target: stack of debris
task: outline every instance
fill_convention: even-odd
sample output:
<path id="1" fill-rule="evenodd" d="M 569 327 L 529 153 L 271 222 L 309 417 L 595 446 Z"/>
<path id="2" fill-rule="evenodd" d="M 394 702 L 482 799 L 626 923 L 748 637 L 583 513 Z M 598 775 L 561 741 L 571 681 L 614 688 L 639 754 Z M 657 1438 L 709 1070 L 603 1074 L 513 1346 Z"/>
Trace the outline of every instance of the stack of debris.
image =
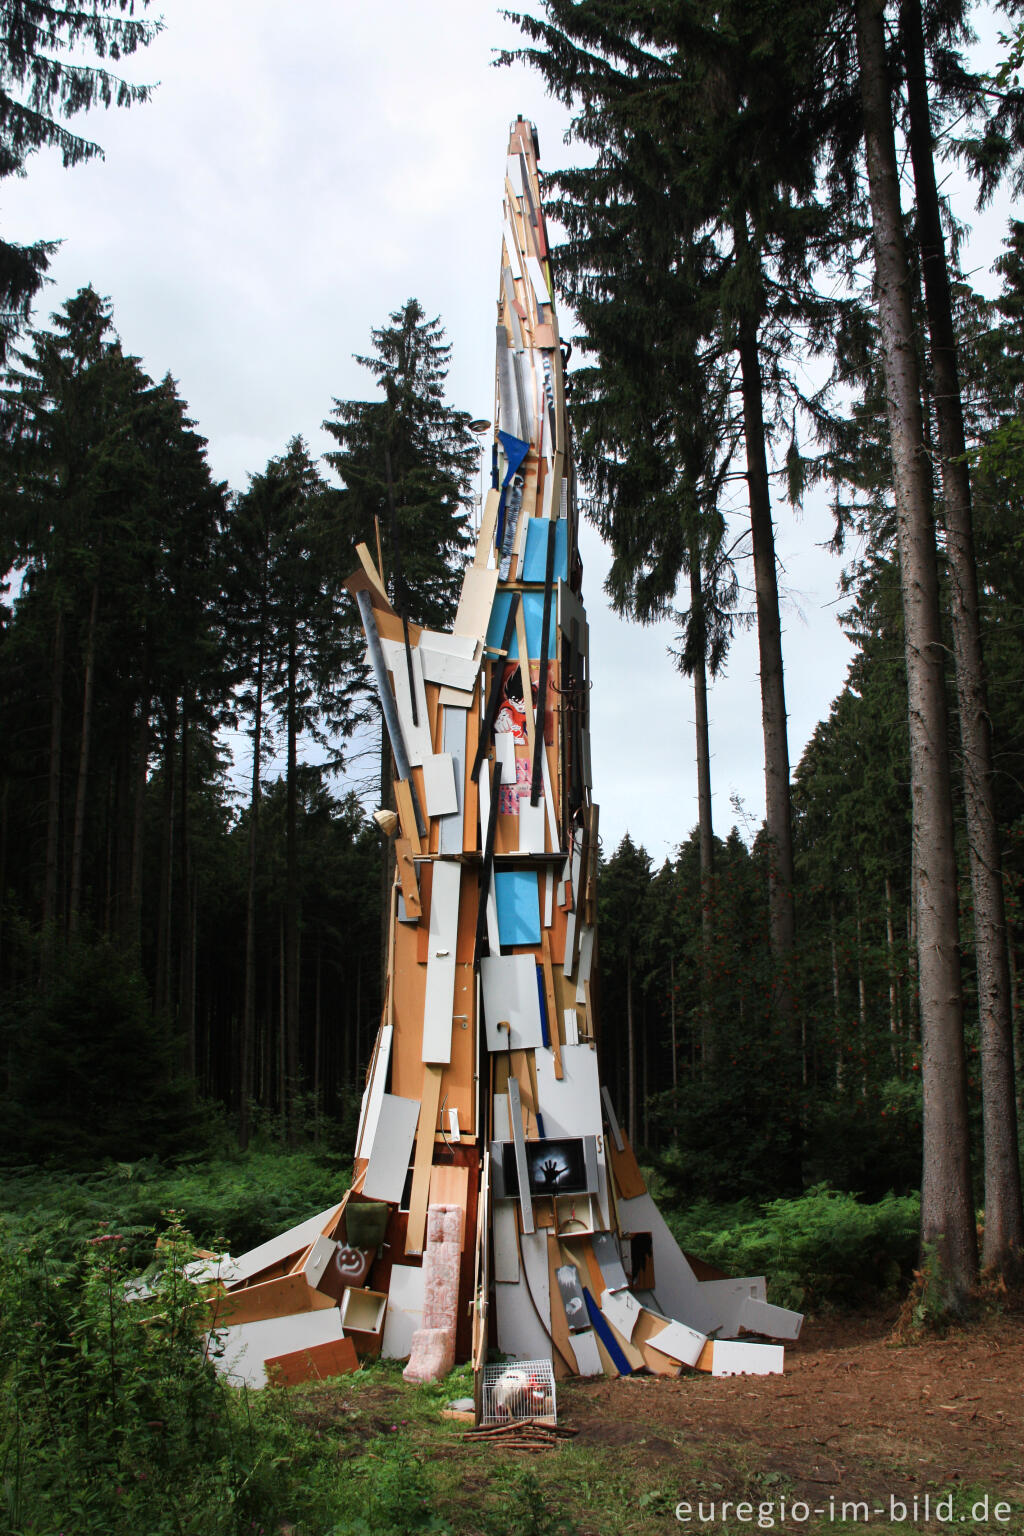
<path id="1" fill-rule="evenodd" d="M 600 1005 L 596 919 L 598 808 L 592 800 L 588 634 L 577 540 L 577 497 L 534 129 L 520 117 L 512 126 L 504 183 L 504 232 L 498 296 L 495 438 L 492 483 L 451 633 L 424 630 L 392 607 L 385 578 L 363 545 L 349 587 L 358 604 L 395 763 L 395 815 L 377 815 L 396 834 L 385 1004 L 362 1105 L 352 1189 L 339 1206 L 222 1269 L 212 1323 L 223 1340 L 222 1366 L 252 1382 L 319 1372 L 353 1355 L 410 1357 L 409 1378 L 424 1381 L 472 1358 L 479 1400 L 488 1345 L 514 1358 L 548 1362 L 555 1376 L 703 1369 L 717 1375 L 781 1370 L 783 1348 L 737 1336 L 797 1337 L 801 1318 L 767 1303 L 762 1278 L 729 1279 L 696 1266 L 681 1252 L 653 1201 L 599 1074 Z"/>

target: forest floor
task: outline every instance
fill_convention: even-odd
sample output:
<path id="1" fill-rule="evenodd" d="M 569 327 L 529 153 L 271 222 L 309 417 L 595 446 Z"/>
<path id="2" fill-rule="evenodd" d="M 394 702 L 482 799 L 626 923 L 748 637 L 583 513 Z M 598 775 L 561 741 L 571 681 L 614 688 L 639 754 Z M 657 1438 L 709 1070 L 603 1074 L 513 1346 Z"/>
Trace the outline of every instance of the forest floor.
<path id="1" fill-rule="evenodd" d="M 369 1370 L 352 1393 L 342 1381 L 310 1389 L 299 1414 L 326 1430 L 344 1420 L 342 1458 L 360 1454 L 360 1441 L 389 1432 L 404 1437 L 406 1453 L 430 1466 L 446 1519 L 461 1509 L 460 1536 L 486 1529 L 486 1513 L 518 1464 L 536 1476 L 543 1515 L 532 1528 L 541 1536 L 555 1536 L 563 1519 L 582 1536 L 613 1536 L 685 1530 L 728 1536 L 751 1530 L 838 1532 L 1024 1532 L 1024 1314 L 991 1315 L 971 1327 L 901 1345 L 893 1341 L 894 1313 L 807 1321 L 800 1343 L 787 1347 L 784 1376 L 716 1379 L 692 1372 L 673 1380 L 648 1376 L 558 1384 L 559 1424 L 576 1433 L 548 1452 L 518 1453 L 464 1440 L 465 1429 L 426 1413 L 398 1375 Z"/>

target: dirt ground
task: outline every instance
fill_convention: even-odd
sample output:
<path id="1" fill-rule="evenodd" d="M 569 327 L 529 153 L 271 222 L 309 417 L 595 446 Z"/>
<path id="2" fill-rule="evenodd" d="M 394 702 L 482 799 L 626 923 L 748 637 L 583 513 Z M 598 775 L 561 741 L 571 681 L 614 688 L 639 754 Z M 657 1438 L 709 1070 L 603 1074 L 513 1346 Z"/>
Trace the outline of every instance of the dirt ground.
<path id="1" fill-rule="evenodd" d="M 893 1315 L 826 1321 L 807 1320 L 799 1343 L 787 1346 L 784 1376 L 716 1378 L 691 1373 L 673 1381 L 650 1376 L 562 1384 L 559 1389 L 559 1420 L 578 1429 L 578 1444 L 628 1446 L 630 1458 L 680 1471 L 680 1442 L 685 1445 L 697 1475 L 693 1495 L 735 1496 L 750 1488 L 785 1490 L 789 1498 L 819 1505 L 857 1499 L 888 1510 L 891 1497 L 913 1508 L 913 1498 L 938 1489 L 986 1490 L 1019 1509 L 1024 1500 L 1024 1313 L 989 1318 L 969 1329 L 900 1346 L 892 1342 Z M 1015 1518 L 1006 1528 L 1021 1529 Z"/>

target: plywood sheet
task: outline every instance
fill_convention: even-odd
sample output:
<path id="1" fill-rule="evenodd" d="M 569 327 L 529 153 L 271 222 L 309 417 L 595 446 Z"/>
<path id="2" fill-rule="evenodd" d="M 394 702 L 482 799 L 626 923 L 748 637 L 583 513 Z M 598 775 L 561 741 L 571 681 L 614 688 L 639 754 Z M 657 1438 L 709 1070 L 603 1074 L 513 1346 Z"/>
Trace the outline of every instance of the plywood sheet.
<path id="1" fill-rule="evenodd" d="M 308 1381 L 321 1380 L 356 1371 L 359 1364 L 355 1348 L 351 1340 L 343 1338 L 339 1341 L 332 1341 L 266 1359 L 265 1366 L 268 1380 L 278 1386 L 297 1385 Z"/>

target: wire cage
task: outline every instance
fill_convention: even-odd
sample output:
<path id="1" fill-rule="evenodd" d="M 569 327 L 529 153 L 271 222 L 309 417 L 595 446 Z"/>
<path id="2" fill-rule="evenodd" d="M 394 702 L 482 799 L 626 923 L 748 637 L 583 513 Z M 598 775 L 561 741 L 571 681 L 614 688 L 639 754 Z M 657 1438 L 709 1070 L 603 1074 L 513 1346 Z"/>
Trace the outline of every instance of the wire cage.
<path id="1" fill-rule="evenodd" d="M 485 1426 L 501 1425 L 518 1420 L 534 1420 L 555 1425 L 557 1421 L 555 1385 L 552 1362 L 546 1360 L 516 1360 L 500 1364 L 485 1365 L 483 1369 L 481 1424 Z"/>

